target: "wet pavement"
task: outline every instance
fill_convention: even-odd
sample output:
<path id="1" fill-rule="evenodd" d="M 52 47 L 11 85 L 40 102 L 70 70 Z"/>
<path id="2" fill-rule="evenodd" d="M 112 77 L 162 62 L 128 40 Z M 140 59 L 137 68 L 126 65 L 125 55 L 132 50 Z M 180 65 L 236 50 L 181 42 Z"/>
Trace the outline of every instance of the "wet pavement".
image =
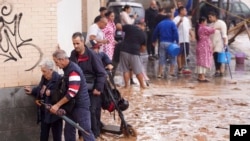
<path id="1" fill-rule="evenodd" d="M 212 69 L 207 75 L 210 81 L 209 83 L 201 83 L 197 81 L 197 76 L 193 73 L 190 75 L 180 75 L 174 78 L 167 77 L 160 79 L 156 78 L 157 67 L 157 61 L 148 61 L 145 54 L 143 61 L 145 67 L 150 78 L 150 85 L 147 89 L 143 90 L 140 89 L 138 83 L 127 89 L 123 89 L 122 87 L 118 87 L 123 97 L 129 101 L 130 105 L 129 109 L 123 112 L 125 119 L 137 132 L 137 137 L 126 138 L 122 135 L 109 134 L 107 133 L 102 134 L 102 140 L 113 141 L 111 140 L 120 141 L 140 141 L 144 140 L 151 141 L 163 141 L 167 140 L 176 141 L 224 141 L 229 140 L 229 124 L 250 124 L 250 112 L 249 108 L 250 104 L 250 93 L 248 92 L 250 89 L 250 65 L 249 67 L 250 61 L 246 59 L 244 64 L 236 64 L 235 58 L 231 59 L 230 67 L 226 66 L 226 73 L 224 77 L 220 78 L 215 78 L 212 76 L 215 70 Z M 119 127 L 120 120 L 116 112 L 116 120 L 114 120 L 114 114 L 107 111 L 103 111 L 102 116 L 102 120 L 105 124 L 118 125 Z M 194 70 L 195 62 L 194 57 L 195 52 L 191 52 L 190 61 L 188 65 L 191 70 Z M 120 73 L 115 78 L 115 82 L 121 86 L 123 82 Z M 233 78 L 231 79 L 229 72 L 229 67 L 231 71 Z M 229 50 L 233 52 L 237 52 L 240 50 Z M 237 47 L 239 45 L 236 41 Z"/>

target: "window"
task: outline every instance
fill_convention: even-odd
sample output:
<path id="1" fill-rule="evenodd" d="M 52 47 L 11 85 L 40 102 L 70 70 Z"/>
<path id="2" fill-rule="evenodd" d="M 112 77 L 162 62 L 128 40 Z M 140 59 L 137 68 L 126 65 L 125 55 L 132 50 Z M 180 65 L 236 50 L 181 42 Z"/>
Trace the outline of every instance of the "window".
<path id="1" fill-rule="evenodd" d="M 243 13 L 250 13 L 250 10 L 248 6 L 247 8 L 247 5 L 243 3 L 240 3 L 241 8 Z"/>

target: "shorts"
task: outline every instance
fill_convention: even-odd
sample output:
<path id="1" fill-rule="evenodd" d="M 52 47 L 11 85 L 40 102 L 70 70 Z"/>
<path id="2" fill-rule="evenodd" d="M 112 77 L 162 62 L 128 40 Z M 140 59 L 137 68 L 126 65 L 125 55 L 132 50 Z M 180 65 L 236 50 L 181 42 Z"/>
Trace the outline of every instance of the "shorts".
<path id="1" fill-rule="evenodd" d="M 176 57 L 174 57 L 168 54 L 168 51 L 167 53 L 166 48 L 172 43 L 168 42 L 160 42 L 159 55 L 159 65 L 164 65 L 166 64 L 166 60 L 169 59 L 170 64 L 172 65 L 176 64 Z"/>
<path id="2" fill-rule="evenodd" d="M 179 55 L 185 55 L 184 52 L 185 54 L 184 45 L 185 43 L 186 51 L 186 56 L 190 55 L 189 54 L 189 43 L 187 42 L 183 43 L 180 43 L 180 51 Z"/>
<path id="3" fill-rule="evenodd" d="M 135 75 L 142 73 L 143 71 L 143 67 L 141 59 L 139 55 L 135 55 L 121 51 L 120 54 L 120 71 L 123 72 L 129 72 L 132 68 L 133 73 L 137 74 Z"/>

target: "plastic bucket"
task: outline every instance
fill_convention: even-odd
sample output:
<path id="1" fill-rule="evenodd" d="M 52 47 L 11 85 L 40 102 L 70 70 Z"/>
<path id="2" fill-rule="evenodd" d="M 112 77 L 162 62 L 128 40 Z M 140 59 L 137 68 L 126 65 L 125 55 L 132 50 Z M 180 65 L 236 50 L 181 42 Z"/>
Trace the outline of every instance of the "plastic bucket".
<path id="1" fill-rule="evenodd" d="M 179 55 L 180 51 L 180 48 L 177 44 L 173 43 L 171 44 L 166 48 L 166 52 L 170 55 L 172 56 L 176 56 Z"/>
<path id="2" fill-rule="evenodd" d="M 236 61 L 236 64 L 244 64 L 245 56 L 245 54 L 243 53 L 236 53 L 235 57 Z"/>
<path id="3" fill-rule="evenodd" d="M 221 63 L 229 64 L 231 59 L 231 55 L 230 52 L 220 52 L 219 54 L 218 52 L 218 57 L 217 61 Z"/>

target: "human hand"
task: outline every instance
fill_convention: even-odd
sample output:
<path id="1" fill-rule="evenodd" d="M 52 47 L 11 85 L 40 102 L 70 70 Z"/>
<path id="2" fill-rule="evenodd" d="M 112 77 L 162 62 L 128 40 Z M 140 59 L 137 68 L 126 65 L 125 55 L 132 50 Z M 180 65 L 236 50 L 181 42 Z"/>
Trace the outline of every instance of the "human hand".
<path id="1" fill-rule="evenodd" d="M 50 92 L 51 92 L 48 88 L 45 93 L 47 95 L 45 96 L 50 96 Z"/>
<path id="2" fill-rule="evenodd" d="M 135 20 L 138 16 L 136 12 L 133 16 L 133 17 Z"/>
<path id="3" fill-rule="evenodd" d="M 101 41 L 101 43 L 106 44 L 108 44 L 110 42 L 106 39 L 105 39 Z"/>
<path id="4" fill-rule="evenodd" d="M 55 104 L 50 108 L 50 112 L 54 114 L 57 114 L 57 112 L 60 107 L 56 104 Z"/>
<path id="5" fill-rule="evenodd" d="M 111 70 L 113 69 L 113 65 L 112 64 L 108 64 L 106 67 L 106 69 Z"/>
<path id="6" fill-rule="evenodd" d="M 41 105 L 40 100 L 35 100 L 36 106 L 37 104 L 40 108 Z"/>
<path id="7" fill-rule="evenodd" d="M 31 95 L 32 90 L 30 86 L 24 86 L 25 93 L 28 95 Z"/>
<path id="8" fill-rule="evenodd" d="M 96 89 L 93 90 L 93 95 L 100 95 L 102 93 Z"/>

